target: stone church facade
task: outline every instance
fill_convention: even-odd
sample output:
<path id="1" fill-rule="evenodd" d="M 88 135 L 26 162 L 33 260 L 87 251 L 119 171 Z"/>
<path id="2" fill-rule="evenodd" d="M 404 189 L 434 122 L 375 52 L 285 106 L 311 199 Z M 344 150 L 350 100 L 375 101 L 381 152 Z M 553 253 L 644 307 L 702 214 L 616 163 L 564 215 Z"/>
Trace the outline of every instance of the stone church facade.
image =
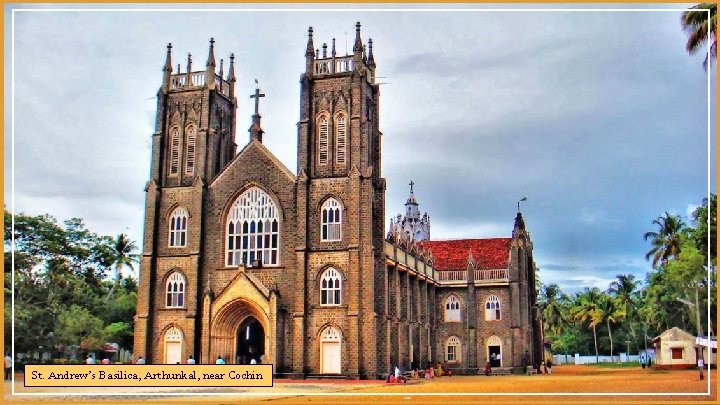
<path id="1" fill-rule="evenodd" d="M 185 72 L 174 71 L 169 44 L 158 96 L 156 126 L 152 138 L 151 176 L 146 188 L 145 223 L 135 335 L 135 358 L 143 356 L 148 363 L 183 364 L 190 355 L 202 363 L 214 363 L 218 357 L 231 364 L 257 362 L 273 364 L 276 373 L 299 378 L 316 374 L 337 374 L 353 378 L 375 378 L 397 364 L 404 368 L 441 361 L 453 369 L 474 369 L 491 360 L 496 366 L 518 368 L 524 360 L 541 359 L 541 333 L 535 301 L 535 278 L 531 242 L 519 212 L 510 238 L 451 241 L 431 241 L 429 216 L 420 217 L 412 190 L 405 215 L 392 220 L 388 234 L 384 230 L 386 181 L 381 174 L 381 133 L 379 123 L 379 93 L 371 40 L 364 46 L 358 22 L 352 54 L 338 56 L 335 47 L 315 49 L 310 27 L 301 82 L 296 173 L 285 167 L 262 143 L 264 134 L 257 103 L 262 96 L 257 89 L 249 142 L 238 152 L 235 145 L 237 103 L 234 55 L 230 57 L 226 75 L 223 60 L 217 66 L 212 39 L 204 69 L 195 70 L 189 55 Z"/>

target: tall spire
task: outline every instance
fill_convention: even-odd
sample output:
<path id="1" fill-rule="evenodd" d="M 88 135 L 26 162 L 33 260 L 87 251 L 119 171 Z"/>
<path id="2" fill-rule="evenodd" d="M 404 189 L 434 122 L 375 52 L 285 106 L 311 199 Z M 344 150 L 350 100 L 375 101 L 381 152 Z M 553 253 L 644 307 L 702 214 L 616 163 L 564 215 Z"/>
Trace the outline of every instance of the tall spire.
<path id="1" fill-rule="evenodd" d="M 308 29 L 308 41 L 306 51 L 306 56 L 310 57 L 314 56 L 313 34 L 313 28 L 311 25 Z"/>
<path id="2" fill-rule="evenodd" d="M 172 65 L 171 58 L 172 44 L 168 43 L 167 47 L 167 51 L 165 64 L 163 70 L 163 71 L 168 72 L 172 72 Z"/>
<path id="3" fill-rule="evenodd" d="M 210 42 L 207 62 L 206 63 L 206 73 L 205 86 L 210 89 L 215 89 L 215 70 L 216 64 L 215 66 L 214 43 L 214 38 L 210 38 Z"/>
<path id="4" fill-rule="evenodd" d="M 356 24 L 356 32 L 355 41 L 353 49 L 353 53 L 357 54 L 363 51 L 363 47 L 360 34 L 361 25 L 359 21 Z"/>
<path id="5" fill-rule="evenodd" d="M 313 28 L 311 25 L 308 29 L 308 40 L 306 50 L 306 74 L 312 75 L 314 69 L 315 51 L 313 41 Z"/>
<path id="6" fill-rule="evenodd" d="M 206 64 L 206 67 L 210 68 L 211 67 L 213 68 L 213 72 L 216 65 L 215 63 L 214 46 L 214 38 L 211 37 L 210 40 L 209 50 L 208 57 Z"/>
<path id="7" fill-rule="evenodd" d="M 235 58 L 233 53 L 231 53 L 230 58 L 230 63 L 227 80 L 230 83 L 229 96 L 231 100 L 234 95 L 234 87 L 236 80 L 234 66 L 234 58 Z"/>
<path id="8" fill-rule="evenodd" d="M 371 67 L 375 67 L 375 63 L 373 53 L 373 42 L 372 38 L 370 38 L 368 47 L 369 49 L 368 58 L 368 62 Z"/>
<path id="9" fill-rule="evenodd" d="M 336 41 L 334 37 L 332 40 L 332 44 L 331 57 L 335 58 L 336 54 Z"/>
<path id="10" fill-rule="evenodd" d="M 163 88 L 164 92 L 170 91 L 171 85 L 172 67 L 171 56 L 172 44 L 168 43 L 167 47 L 167 51 L 165 64 L 163 70 Z"/>
<path id="11" fill-rule="evenodd" d="M 224 63 L 223 59 L 220 59 L 219 75 L 222 79 L 222 77 L 224 74 L 224 69 L 223 65 Z"/>

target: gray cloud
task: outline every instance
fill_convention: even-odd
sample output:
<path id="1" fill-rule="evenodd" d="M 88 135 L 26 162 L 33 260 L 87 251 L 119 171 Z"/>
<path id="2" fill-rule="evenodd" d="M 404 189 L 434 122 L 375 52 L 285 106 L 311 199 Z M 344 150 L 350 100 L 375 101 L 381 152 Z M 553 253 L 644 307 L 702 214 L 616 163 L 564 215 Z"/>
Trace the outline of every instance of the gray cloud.
<path id="1" fill-rule="evenodd" d="M 261 106 L 266 145 L 293 171 L 296 166 L 296 123 L 298 118 L 299 76 L 303 68 L 307 25 L 314 25 L 316 48 L 335 37 L 340 51 L 352 46 L 355 20 L 363 21 L 363 39 L 372 38 L 382 88 L 383 174 L 388 180 L 386 213 L 390 216 L 402 210 L 411 178 L 423 211 L 431 213 L 435 238 L 509 236 L 518 198 L 529 197 L 522 209 L 535 244 L 535 256 L 543 282 L 557 280 L 569 290 L 602 283 L 625 271 L 644 279 L 646 243 L 641 238 L 653 219 L 666 210 L 685 213 L 688 204 L 699 204 L 707 188 L 707 84 L 699 55 L 688 57 L 677 13 L 544 13 L 352 12 L 183 13 L 18 12 L 15 19 L 15 199 L 17 211 L 84 217 L 91 229 L 109 233 L 127 232 L 140 241 L 145 183 L 149 174 L 150 140 L 166 42 L 174 43 L 173 63 L 185 65 L 188 51 L 193 54 L 194 66 L 204 66 L 209 36 L 215 36 L 217 59 L 237 55 L 238 93 L 237 143 L 246 144 L 252 104 L 248 98 L 257 77 L 266 96 Z M 10 196 L 10 119 L 6 112 L 5 196 Z"/>

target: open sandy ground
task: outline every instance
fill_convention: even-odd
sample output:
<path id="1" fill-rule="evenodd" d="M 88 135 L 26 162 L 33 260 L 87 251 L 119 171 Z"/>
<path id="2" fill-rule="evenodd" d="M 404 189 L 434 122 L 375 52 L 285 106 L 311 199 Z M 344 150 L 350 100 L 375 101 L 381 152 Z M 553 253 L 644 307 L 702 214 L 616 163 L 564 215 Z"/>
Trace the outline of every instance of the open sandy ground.
<path id="1" fill-rule="evenodd" d="M 474 403 L 521 402 L 530 403 L 556 403 L 562 401 L 612 403 L 634 402 L 638 403 L 701 402 L 715 401 L 717 397 L 717 374 L 715 370 L 701 382 L 697 370 L 677 370 L 669 371 L 564 365 L 553 367 L 553 375 L 521 376 L 454 376 L 408 384 L 389 385 L 379 381 L 275 380 L 273 388 L 76 388 L 24 388 L 21 374 L 16 376 L 15 387 L 16 393 L 63 394 L 59 396 L 44 395 L 38 396 L 10 395 L 11 382 L 5 382 L 5 401 L 33 403 L 49 400 L 68 402 L 89 401 L 96 403 L 103 401 L 134 403 L 144 403 L 158 401 L 176 403 L 188 401 L 214 403 L 261 402 L 284 403 L 328 403 L 337 404 L 378 403 Z M 67 395 L 71 391 L 82 395 Z M 653 395 L 641 395 L 636 393 L 653 393 Z M 132 397 L 121 394 L 136 393 Z M 708 381 L 710 381 L 710 390 L 708 395 Z"/>

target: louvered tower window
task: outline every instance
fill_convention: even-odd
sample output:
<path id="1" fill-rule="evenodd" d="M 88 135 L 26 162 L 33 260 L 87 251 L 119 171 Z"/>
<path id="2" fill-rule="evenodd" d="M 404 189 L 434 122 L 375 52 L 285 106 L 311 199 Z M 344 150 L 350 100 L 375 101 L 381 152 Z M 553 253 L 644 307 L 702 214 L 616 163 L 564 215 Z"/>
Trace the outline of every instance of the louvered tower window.
<path id="1" fill-rule="evenodd" d="M 194 173 L 195 154 L 196 136 L 196 128 L 193 126 L 189 126 L 186 131 L 187 135 L 186 150 L 186 169 L 185 173 L 191 175 Z"/>
<path id="2" fill-rule="evenodd" d="M 175 127 L 176 128 L 171 129 L 171 134 L 170 138 L 171 142 L 170 153 L 170 175 L 176 175 L 179 169 L 180 137 L 179 129 Z"/>
<path id="3" fill-rule="evenodd" d="M 346 120 L 344 115 L 341 114 L 337 116 L 336 123 L 336 162 L 339 164 L 345 164 L 346 160 Z"/>
<path id="4" fill-rule="evenodd" d="M 318 165 L 326 165 L 328 160 L 328 154 L 329 132 L 329 125 L 328 120 L 326 116 L 321 116 L 319 123 L 318 134 L 319 142 L 319 146 Z"/>

